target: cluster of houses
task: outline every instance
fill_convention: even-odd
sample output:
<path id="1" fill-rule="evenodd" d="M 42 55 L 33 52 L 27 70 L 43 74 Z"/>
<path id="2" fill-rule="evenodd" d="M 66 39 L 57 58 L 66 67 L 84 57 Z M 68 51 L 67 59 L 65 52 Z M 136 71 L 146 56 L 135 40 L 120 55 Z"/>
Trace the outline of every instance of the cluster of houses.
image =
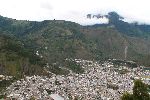
<path id="1" fill-rule="evenodd" d="M 7 98 L 14 98 L 18 100 L 31 100 L 29 99 L 33 98 L 36 100 L 79 100 L 120 100 L 120 98 L 125 91 L 127 91 L 131 93 L 133 92 L 132 89 L 134 85 L 133 81 L 135 80 L 133 79 L 140 79 L 144 81 L 145 83 L 150 85 L 150 71 L 148 70 L 142 70 L 144 69 L 139 67 L 137 68 L 132 68 L 132 69 L 126 66 L 119 66 L 117 71 L 115 65 L 110 61 L 106 61 L 102 63 L 99 63 L 95 61 L 91 61 L 79 59 L 65 59 L 68 60 L 72 60 L 83 67 L 85 70 L 85 72 L 81 74 L 78 74 L 71 72 L 67 75 L 57 75 L 53 74 L 51 77 L 43 76 L 27 76 L 23 79 L 17 81 L 13 83 L 8 87 L 7 88 L 6 92 Z M 125 73 L 120 73 L 120 71 L 124 71 L 125 69 Z"/>
<path id="2" fill-rule="evenodd" d="M 13 76 L 10 76 L 0 75 L 0 81 L 7 80 L 9 80 L 13 78 Z"/>

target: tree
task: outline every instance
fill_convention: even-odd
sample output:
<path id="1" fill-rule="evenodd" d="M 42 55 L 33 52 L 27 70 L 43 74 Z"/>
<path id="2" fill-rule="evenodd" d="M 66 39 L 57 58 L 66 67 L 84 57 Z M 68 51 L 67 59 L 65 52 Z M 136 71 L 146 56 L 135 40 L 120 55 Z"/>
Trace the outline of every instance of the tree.
<path id="1" fill-rule="evenodd" d="M 113 24 L 119 21 L 120 20 L 124 19 L 124 18 L 115 12 L 109 12 L 108 14 L 109 24 Z"/>
<path id="2" fill-rule="evenodd" d="M 128 93 L 127 91 L 126 94 L 125 92 L 121 98 L 121 100 L 133 100 L 133 95 Z"/>
<path id="3" fill-rule="evenodd" d="M 133 94 L 129 94 L 128 92 L 124 93 L 122 97 L 121 96 L 121 100 L 150 100 L 150 96 L 148 92 L 148 85 L 144 84 L 141 80 L 136 80 L 134 81 Z"/>
<path id="4" fill-rule="evenodd" d="M 33 96 L 29 99 L 32 100 L 36 100 L 34 96 Z"/>
<path id="5" fill-rule="evenodd" d="M 133 91 L 133 95 L 136 100 L 150 100 L 150 96 L 148 92 L 148 86 L 141 81 L 142 80 L 135 80 L 134 83 Z"/>

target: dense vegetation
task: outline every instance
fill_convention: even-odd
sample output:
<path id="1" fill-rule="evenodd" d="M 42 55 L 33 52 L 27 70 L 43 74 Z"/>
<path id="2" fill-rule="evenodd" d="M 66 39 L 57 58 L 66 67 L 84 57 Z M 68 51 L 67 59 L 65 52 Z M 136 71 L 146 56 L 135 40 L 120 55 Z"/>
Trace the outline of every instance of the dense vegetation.
<path id="1" fill-rule="evenodd" d="M 127 93 L 129 92 L 124 93 L 124 94 L 121 98 L 121 100 L 150 100 L 150 96 L 148 92 L 149 87 L 147 87 L 149 86 L 145 84 L 140 80 L 136 80 L 134 81 L 133 94 Z"/>
<path id="2" fill-rule="evenodd" d="M 33 48 L 26 48 L 24 43 L 20 40 L 19 40 L 13 36 L 8 35 L 4 34 L 0 34 L 0 45 L 1 43 L 0 50 L 0 70 L 1 68 L 0 72 L 1 74 L 14 76 L 21 77 L 21 75 L 25 74 L 29 74 L 27 75 L 38 73 L 40 70 L 41 72 L 41 66 L 43 66 L 45 64 L 43 60 L 39 57 L 34 54 L 34 52 Z"/>

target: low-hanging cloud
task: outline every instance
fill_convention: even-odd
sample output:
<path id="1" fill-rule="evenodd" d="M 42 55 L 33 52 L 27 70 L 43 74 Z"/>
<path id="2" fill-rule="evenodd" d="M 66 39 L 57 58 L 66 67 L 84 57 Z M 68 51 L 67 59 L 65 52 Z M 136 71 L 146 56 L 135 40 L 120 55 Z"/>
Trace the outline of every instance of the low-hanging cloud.
<path id="1" fill-rule="evenodd" d="M 108 20 L 106 18 L 102 19 L 88 19 L 87 20 L 86 15 L 90 13 L 93 14 L 100 14 L 98 13 L 106 14 L 111 11 L 115 11 L 119 13 L 121 16 L 125 17 L 125 20 L 130 22 L 137 21 L 141 22 L 142 23 L 150 23 L 150 12 L 149 14 L 150 5 L 149 7 L 150 1 L 148 0 L 1 0 L 0 3 L 0 15 L 4 16 L 21 20 L 35 20 L 33 21 L 52 20 L 54 19 L 59 20 L 63 20 L 72 21 L 78 23 L 82 25 L 88 25 L 102 23 L 106 23 Z"/>

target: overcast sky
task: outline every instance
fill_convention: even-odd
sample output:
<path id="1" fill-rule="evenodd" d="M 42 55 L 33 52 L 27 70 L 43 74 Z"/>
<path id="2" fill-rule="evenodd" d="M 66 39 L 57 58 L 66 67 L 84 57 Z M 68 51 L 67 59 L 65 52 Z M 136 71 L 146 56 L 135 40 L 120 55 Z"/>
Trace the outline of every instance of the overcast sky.
<path id="1" fill-rule="evenodd" d="M 54 20 L 52 19 L 61 20 L 66 20 L 76 22 L 83 25 L 101 23 L 107 22 L 107 19 L 100 19 L 102 20 L 93 19 L 91 20 L 86 18 L 86 15 L 90 13 L 92 14 L 96 14 L 100 13 L 102 14 L 106 14 L 111 11 L 115 11 L 121 15 L 126 18 L 127 21 L 138 21 L 142 23 L 150 23 L 150 0 L 0 0 L 0 15 L 11 18 L 13 18 L 21 20 L 32 20 L 36 21 L 49 20 Z"/>

